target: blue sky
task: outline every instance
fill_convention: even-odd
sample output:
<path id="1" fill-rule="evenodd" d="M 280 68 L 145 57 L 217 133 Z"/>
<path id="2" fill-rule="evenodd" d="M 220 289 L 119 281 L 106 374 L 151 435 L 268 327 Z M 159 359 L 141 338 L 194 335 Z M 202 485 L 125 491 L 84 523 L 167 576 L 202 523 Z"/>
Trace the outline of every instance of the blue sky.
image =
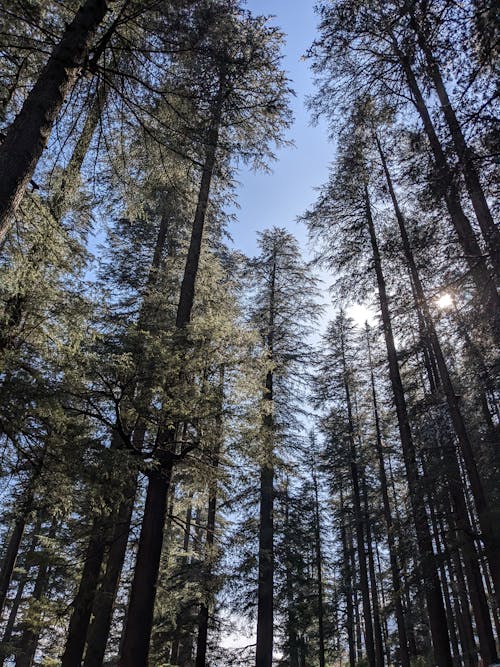
<path id="1" fill-rule="evenodd" d="M 313 128 L 310 124 L 310 115 L 305 105 L 305 97 L 314 90 L 309 64 L 300 60 L 316 36 L 317 17 L 313 11 L 313 0 L 248 0 L 247 7 L 255 14 L 274 15 L 273 22 L 285 32 L 284 65 L 296 94 L 292 102 L 294 121 L 287 138 L 294 141 L 295 147 L 285 148 L 277 153 L 277 160 L 272 166 L 272 173 L 254 173 L 248 170 L 241 170 L 238 176 L 240 184 L 238 191 L 238 201 L 241 208 L 236 213 L 238 220 L 230 229 L 236 247 L 249 255 L 256 254 L 256 232 L 273 226 L 285 227 L 297 237 L 305 251 L 307 238 L 304 226 L 296 223 L 296 219 L 315 199 L 314 187 L 320 186 L 326 179 L 328 166 L 333 157 L 333 147 L 328 141 L 325 123 Z"/>

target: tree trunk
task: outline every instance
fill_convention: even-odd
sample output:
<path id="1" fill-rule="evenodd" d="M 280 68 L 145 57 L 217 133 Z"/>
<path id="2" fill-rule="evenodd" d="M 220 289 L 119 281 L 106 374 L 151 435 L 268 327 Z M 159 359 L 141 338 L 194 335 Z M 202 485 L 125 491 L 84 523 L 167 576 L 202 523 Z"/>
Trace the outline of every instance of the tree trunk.
<path id="1" fill-rule="evenodd" d="M 92 533 L 85 556 L 85 561 L 77 593 L 73 605 L 73 609 L 67 634 L 65 649 L 61 659 L 61 667 L 74 667 L 80 665 L 84 651 L 87 631 L 91 616 L 95 593 L 99 579 L 107 541 L 105 524 L 99 520 L 95 520 L 92 529 Z"/>
<path id="2" fill-rule="evenodd" d="M 427 335 L 432 347 L 428 352 L 432 352 L 439 372 L 439 379 L 444 391 L 454 431 L 457 437 L 465 464 L 478 516 L 497 599 L 497 606 L 500 610 L 500 521 L 499 510 L 489 506 L 477 467 L 475 457 L 459 403 L 459 397 L 455 391 L 435 328 L 433 320 L 416 265 L 407 232 L 405 220 L 396 196 L 387 164 L 380 142 L 375 138 L 384 170 L 388 187 L 399 228 L 406 260 L 409 268 L 416 297 L 416 306 L 422 313 Z M 450 459 L 455 459 L 451 473 L 454 480 L 453 487 L 457 502 L 462 506 L 466 505 L 460 488 L 461 482 L 456 455 L 452 446 Z M 467 521 L 467 515 L 458 510 L 463 521 Z M 471 540 L 465 526 L 465 540 Z"/>
<path id="3" fill-rule="evenodd" d="M 126 553 L 137 485 L 137 477 L 134 482 L 130 489 L 129 497 L 121 502 L 113 532 L 112 539 L 108 554 L 106 567 L 101 586 L 96 594 L 93 609 L 93 619 L 87 635 L 87 646 L 83 667 L 99 667 L 103 664 L 112 618 L 115 601 Z"/>
<path id="4" fill-rule="evenodd" d="M 34 602 L 37 607 L 35 607 L 34 613 L 30 613 L 28 619 L 28 625 L 23 632 L 19 644 L 20 650 L 16 658 L 16 667 L 32 667 L 34 661 L 41 630 L 42 612 L 39 606 L 41 599 L 46 593 L 49 586 L 50 575 L 51 569 L 48 558 L 45 556 L 39 567 L 30 601 L 30 612 L 31 610 L 31 602 Z M 48 534 L 50 540 L 56 535 L 57 521 L 53 518 Z"/>
<path id="5" fill-rule="evenodd" d="M 52 129 L 64 102 L 74 85 L 89 53 L 93 37 L 104 19 L 107 9 L 107 0 L 86 0 L 66 29 L 59 44 L 56 46 L 33 88 L 26 99 L 20 112 L 7 131 L 5 139 L 0 147 L 0 244 L 2 243 L 10 226 L 10 219 L 17 209 L 28 183 L 47 143 Z"/>
<path id="6" fill-rule="evenodd" d="M 315 468 L 313 464 L 312 474 L 314 493 L 315 535 L 315 563 L 317 572 L 318 584 L 317 596 L 318 600 L 318 627 L 319 649 L 319 661 L 320 667 L 325 667 L 325 649 L 324 626 L 324 618 L 323 585 L 322 574 L 323 564 L 321 544 L 321 523 L 319 507 L 318 484 Z"/>
<path id="7" fill-rule="evenodd" d="M 404 613 L 401 596 L 402 592 L 401 576 L 397 556 L 397 550 L 394 537 L 394 525 L 388 491 L 387 477 L 385 467 L 383 445 L 374 375 L 368 326 L 367 324 L 366 332 L 368 359 L 370 371 L 372 397 L 376 437 L 376 446 L 379 472 L 379 476 L 387 534 L 392 580 L 395 612 L 398 631 L 399 647 L 399 656 L 402 667 L 410 667 L 410 660 Z"/>
<path id="8" fill-rule="evenodd" d="M 490 254 L 492 265 L 500 281 L 500 234 L 491 214 L 474 162 L 474 155 L 467 143 L 463 132 L 450 100 L 438 63 L 424 34 L 416 19 L 414 11 L 410 8 L 411 25 L 416 32 L 418 43 L 425 56 L 428 72 L 433 83 L 438 97 L 443 115 L 445 119 L 463 172 L 465 184 L 481 231 Z"/>
<path id="9" fill-rule="evenodd" d="M 202 582 L 205 596 L 202 600 L 199 612 L 195 667 L 205 667 L 206 663 L 208 634 L 209 608 L 212 595 L 211 588 L 213 564 L 213 553 L 215 533 L 218 482 L 217 477 L 221 450 L 223 442 L 223 419 L 224 385 L 224 367 L 221 365 L 219 380 L 220 403 L 216 418 L 216 441 L 212 458 L 212 478 L 209 484 L 209 491 L 204 562 L 202 574 Z"/>
<path id="10" fill-rule="evenodd" d="M 2 614 L 9 588 L 19 549 L 24 533 L 27 519 L 31 511 L 33 504 L 33 490 L 29 489 L 25 494 L 21 502 L 21 507 L 8 541 L 0 572 L 0 616 Z M 39 468 L 35 471 L 34 476 L 30 482 L 32 485 L 43 463 L 43 458 L 39 464 Z M 46 454 L 43 452 L 42 457 Z"/>
<path id="11" fill-rule="evenodd" d="M 274 554 L 274 521 L 273 514 L 274 492 L 274 468 L 273 461 L 274 451 L 273 374 L 272 370 L 268 370 L 266 377 L 265 390 L 263 398 L 269 407 L 262 420 L 262 446 L 264 457 L 260 467 L 260 512 L 259 535 L 258 592 L 257 625 L 256 656 L 256 667 L 272 667 L 274 619 L 273 614 Z M 274 254 L 270 279 L 269 308 L 267 327 L 266 351 L 269 364 L 273 363 L 276 273 L 276 254 Z"/>
<path id="12" fill-rule="evenodd" d="M 137 555 L 126 622 L 120 662 L 120 667 L 138 667 L 147 664 L 150 637 L 152 628 L 155 594 L 161 554 L 168 492 L 172 473 L 173 459 L 164 462 L 159 470 L 154 471 L 150 474 Z"/>
<path id="13" fill-rule="evenodd" d="M 461 204 L 460 197 L 443 150 L 408 57 L 404 54 L 394 39 L 394 48 L 403 68 L 415 105 L 420 116 L 426 132 L 439 176 L 437 186 L 444 199 L 459 241 L 464 251 L 471 275 L 478 290 L 483 307 L 484 316 L 490 320 L 497 342 L 500 336 L 500 305 L 498 293 L 471 224 L 464 212 Z"/>
<path id="14" fill-rule="evenodd" d="M 166 455 L 166 460 L 160 463 L 160 470 L 151 476 L 148 486 L 147 498 L 141 530 L 141 535 L 134 573 L 132 589 L 124 631 L 119 667 L 136 667 L 147 664 L 156 590 L 156 582 L 159 569 L 165 518 L 166 500 L 173 467 L 173 452 L 164 449 L 168 439 L 159 432 L 158 437 L 160 443 L 159 452 Z M 195 215 L 191 232 L 191 239 L 185 266 L 176 318 L 176 326 L 179 331 L 183 330 L 190 321 L 194 300 L 196 280 L 211 182 L 214 172 L 223 102 L 223 91 L 221 83 L 207 140 L 207 152 L 203 169 Z M 165 497 L 160 497 L 163 492 Z"/>
<path id="15" fill-rule="evenodd" d="M 373 633 L 373 626 L 369 590 L 365 543 L 364 538 L 363 515 L 361 507 L 361 496 L 359 480 L 359 473 L 354 435 L 354 424 L 350 391 L 348 380 L 348 372 L 345 355 L 345 342 L 343 332 L 341 329 L 341 342 L 344 390 L 347 410 L 349 447 L 350 452 L 349 461 L 353 494 L 353 500 L 358 558 L 363 609 L 363 614 L 365 625 L 365 643 L 368 662 L 371 667 L 377 665 Z"/>
<path id="16" fill-rule="evenodd" d="M 413 520 L 416 530 L 421 569 L 423 576 L 426 602 L 432 638 L 435 660 L 439 667 L 451 667 L 452 663 L 446 617 L 443 600 L 427 518 L 421 482 L 419 477 L 414 445 L 410 427 L 403 387 L 400 375 L 389 307 L 385 280 L 382 269 L 378 244 L 369 201 L 368 188 L 365 184 L 365 193 L 366 215 L 372 248 L 378 287 L 380 304 L 389 365 L 390 378 L 396 410 L 406 472 L 409 488 Z"/>
<path id="17" fill-rule="evenodd" d="M 353 592 L 353 581 L 351 565 L 351 558 L 345 523 L 345 515 L 342 488 L 340 494 L 341 516 L 341 538 L 343 558 L 343 570 L 342 575 L 346 601 L 346 620 L 348 640 L 349 663 L 350 667 L 354 667 L 356 663 L 356 653 L 354 631 L 354 616 L 352 592 Z"/>
<path id="18" fill-rule="evenodd" d="M 364 512 L 366 531 L 366 537 L 368 561 L 369 577 L 371 592 L 373 615 L 373 622 L 375 649 L 375 656 L 376 664 L 383 667 L 384 663 L 384 650 L 382 632 L 382 628 L 380 618 L 380 611 L 375 571 L 372 538 L 368 502 L 368 496 L 366 480 L 366 476 L 363 474 L 362 479 L 364 508 Z"/>

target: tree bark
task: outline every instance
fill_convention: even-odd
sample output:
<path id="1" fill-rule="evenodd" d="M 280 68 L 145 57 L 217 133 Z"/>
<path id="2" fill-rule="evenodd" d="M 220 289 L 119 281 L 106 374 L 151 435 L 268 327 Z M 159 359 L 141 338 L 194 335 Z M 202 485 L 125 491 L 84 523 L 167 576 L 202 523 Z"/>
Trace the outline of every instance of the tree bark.
<path id="1" fill-rule="evenodd" d="M 496 594 L 497 606 L 500 610 L 500 510 L 489 506 L 477 466 L 475 456 L 459 403 L 459 397 L 454 388 L 436 330 L 416 265 L 407 232 L 405 219 L 398 202 L 385 156 L 378 138 L 376 138 L 377 145 L 401 236 L 403 249 L 410 273 L 416 298 L 416 307 L 422 314 L 427 336 L 433 349 L 427 352 L 432 352 L 439 374 L 439 380 L 444 391 L 453 427 L 458 440 L 469 479 L 482 533 L 482 536 Z M 454 481 L 453 492 L 456 496 L 455 501 L 462 507 L 465 503 L 460 487 L 459 465 L 452 447 L 451 456 L 453 467 L 452 473 Z M 464 531 L 465 540 L 471 541 L 465 526 Z M 461 508 L 457 514 L 462 517 Z M 462 520 L 467 521 L 466 513 Z"/>
<path id="2" fill-rule="evenodd" d="M 261 464 L 260 471 L 260 511 L 259 534 L 258 591 L 256 658 L 256 667 L 272 667 L 273 649 L 274 614 L 273 601 L 274 567 L 274 519 L 273 514 L 274 492 L 274 471 L 273 458 L 274 454 L 273 377 L 273 370 L 268 370 L 266 377 L 265 390 L 263 398 L 268 407 L 262 421 L 262 427 L 264 460 Z M 273 363 L 276 273 L 276 254 L 274 254 L 270 279 L 269 308 L 267 327 L 266 350 L 269 363 Z"/>
<path id="3" fill-rule="evenodd" d="M 211 587 L 213 564 L 213 553 L 215 534 L 218 482 L 217 477 L 221 450 L 223 442 L 223 419 L 224 385 L 224 367 L 220 366 L 219 385 L 220 402 L 218 411 L 216 416 L 215 433 L 216 442 L 212 456 L 212 478 L 209 484 L 209 491 L 204 562 L 202 577 L 202 582 L 205 596 L 202 601 L 199 612 L 195 667 L 205 667 L 206 663 L 209 615 L 209 606 L 211 602 Z"/>
<path id="4" fill-rule="evenodd" d="M 315 466 L 313 464 L 312 475 L 314 493 L 315 537 L 315 562 L 317 573 L 318 588 L 317 592 L 318 616 L 319 659 L 320 667 L 325 667 L 325 648 L 324 625 L 324 618 L 323 583 L 322 574 L 323 566 L 323 562 L 321 544 L 321 521 L 319 508 L 318 485 Z"/>
<path id="5" fill-rule="evenodd" d="M 367 324 L 366 331 L 367 347 L 371 386 L 376 438 L 376 446 L 378 462 L 380 484 L 387 534 L 393 589 L 395 613 L 398 631 L 399 647 L 399 657 L 402 667 L 410 667 L 410 659 L 404 614 L 401 595 L 402 591 L 401 577 L 394 534 L 395 529 L 389 497 L 388 490 L 387 476 L 385 466 L 382 435 L 374 376 L 374 372 L 368 326 Z"/>
<path id="6" fill-rule="evenodd" d="M 347 412 L 349 453 L 349 463 L 353 495 L 353 501 L 357 547 L 364 620 L 365 624 L 365 644 L 368 662 L 371 667 L 377 665 L 373 632 L 373 625 L 370 599 L 364 535 L 364 524 L 361 506 L 361 495 L 359 479 L 360 475 L 358 465 L 356 448 L 354 436 L 354 423 L 350 390 L 348 379 L 348 371 L 346 362 L 344 334 L 341 329 L 340 335 L 343 372 L 343 380 Z"/>
<path id="7" fill-rule="evenodd" d="M 378 287 L 380 304 L 389 365 L 390 378 L 396 410 L 406 472 L 409 487 L 413 520 L 416 530 L 420 563 L 424 581 L 425 595 L 434 651 L 434 658 L 439 667 L 452 667 L 452 662 L 446 616 L 443 600 L 427 518 L 421 482 L 419 478 L 415 449 L 409 423 L 406 402 L 398 364 L 384 275 L 382 269 L 378 244 L 371 211 L 368 188 L 365 184 L 366 218 L 371 242 Z"/>
<path id="8" fill-rule="evenodd" d="M 436 132 L 431 118 L 408 57 L 401 50 L 395 39 L 393 43 L 396 54 L 400 61 L 413 97 L 415 106 L 420 116 L 426 132 L 439 176 L 436 184 L 440 193 L 443 197 L 459 241 L 464 251 L 472 278 L 477 288 L 483 307 L 483 316 L 490 321 L 492 330 L 498 342 L 500 335 L 500 301 L 496 287 L 470 222 L 464 212 L 462 206 L 459 193 L 450 170 L 448 162 Z"/>
<path id="9" fill-rule="evenodd" d="M 164 460 L 159 462 L 160 469 L 151 476 L 148 486 L 146 505 L 144 511 L 139 548 L 137 556 L 130 600 L 124 630 L 119 667 L 136 667 L 147 664 L 156 590 L 156 583 L 160 562 L 167 496 L 174 462 L 174 453 L 169 451 L 168 434 L 158 432 L 159 451 Z M 189 324 L 194 301 L 195 286 L 210 188 L 216 161 L 216 156 L 223 102 L 223 90 L 221 84 L 207 140 L 207 149 L 198 196 L 197 206 L 191 232 L 191 239 L 185 266 L 176 318 L 176 327 L 180 332 Z"/>
<path id="10" fill-rule="evenodd" d="M 500 281 L 500 233 L 494 221 L 483 190 L 475 164 L 474 155 L 467 143 L 462 129 L 450 100 L 441 72 L 439 65 L 426 38 L 415 16 L 414 8 L 410 6 L 409 12 L 411 24 L 415 31 L 419 45 L 426 59 L 427 69 L 437 94 L 443 115 L 447 124 L 463 173 L 465 184 L 480 228 L 490 255 L 493 268 L 496 272 L 497 277 Z"/>
<path id="11" fill-rule="evenodd" d="M 346 603 L 346 620 L 348 640 L 349 666 L 354 667 L 356 663 L 356 650 L 354 632 L 354 620 L 353 599 L 352 595 L 353 589 L 353 579 L 351 565 L 351 557 L 345 522 L 345 511 L 342 491 L 342 487 L 340 492 L 341 524 L 341 538 L 343 557 L 343 570 L 342 575 L 345 593 Z"/>
<path id="12" fill-rule="evenodd" d="M 52 129 L 64 102 L 74 85 L 89 53 L 94 35 L 104 19 L 108 8 L 106 0 L 86 0 L 77 12 L 73 20 L 66 29 L 61 40 L 52 53 L 17 117 L 7 131 L 5 139 L 0 147 L 0 245 L 9 229 L 11 216 L 15 213 L 49 138 Z"/>
<path id="13" fill-rule="evenodd" d="M 92 528 L 92 532 L 85 556 L 85 561 L 77 593 L 73 605 L 73 609 L 67 634 L 65 649 L 61 659 L 61 667 L 74 667 L 80 665 L 84 651 L 87 631 L 91 616 L 95 593 L 99 579 L 107 541 L 106 527 L 103 521 L 95 520 Z"/>
<path id="14" fill-rule="evenodd" d="M 20 649 L 16 657 L 16 667 L 32 667 L 34 661 L 41 630 L 42 611 L 37 607 L 34 614 L 30 615 L 27 626 L 24 630 L 20 639 L 19 644 Z M 43 596 L 46 594 L 49 584 L 51 569 L 49 560 L 45 554 L 39 566 L 30 602 L 34 602 L 35 605 L 39 604 Z M 56 535 L 57 521 L 53 518 L 48 534 L 49 540 Z"/>

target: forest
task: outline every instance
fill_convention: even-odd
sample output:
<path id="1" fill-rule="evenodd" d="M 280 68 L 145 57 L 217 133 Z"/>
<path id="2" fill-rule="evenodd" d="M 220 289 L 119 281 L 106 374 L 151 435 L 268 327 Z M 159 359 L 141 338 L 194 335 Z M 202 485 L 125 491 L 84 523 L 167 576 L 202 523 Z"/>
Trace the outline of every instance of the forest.
<path id="1" fill-rule="evenodd" d="M 262 15 L 243 0 L 2 0 L 0 14 L 0 667 L 248 667 L 472 667 L 499 664 L 500 638 L 500 236 L 497 193 L 500 24 L 494 0 L 313 0 L 316 32 L 303 56 L 314 92 L 302 101 L 312 122 L 327 127 L 330 163 L 297 218 L 268 219 L 255 240 L 257 252 L 235 243 L 242 169 L 271 176 L 281 150 L 294 142 L 294 81 L 284 62 L 288 41 L 277 17 Z"/>

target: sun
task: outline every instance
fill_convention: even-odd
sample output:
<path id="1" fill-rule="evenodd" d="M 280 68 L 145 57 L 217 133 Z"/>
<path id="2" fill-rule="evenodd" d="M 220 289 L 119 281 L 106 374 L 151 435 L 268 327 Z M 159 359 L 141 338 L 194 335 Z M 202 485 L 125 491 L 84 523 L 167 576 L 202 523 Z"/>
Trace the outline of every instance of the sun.
<path id="1" fill-rule="evenodd" d="M 375 314 L 373 310 L 369 307 L 363 304 L 353 304 L 346 309 L 346 314 L 355 322 L 357 326 L 363 326 L 367 323 L 372 326 L 376 321 Z"/>
<path id="2" fill-rule="evenodd" d="M 439 309 L 444 310 L 448 309 L 453 306 L 453 301 L 452 296 L 448 293 L 443 293 L 436 301 L 436 303 Z"/>

